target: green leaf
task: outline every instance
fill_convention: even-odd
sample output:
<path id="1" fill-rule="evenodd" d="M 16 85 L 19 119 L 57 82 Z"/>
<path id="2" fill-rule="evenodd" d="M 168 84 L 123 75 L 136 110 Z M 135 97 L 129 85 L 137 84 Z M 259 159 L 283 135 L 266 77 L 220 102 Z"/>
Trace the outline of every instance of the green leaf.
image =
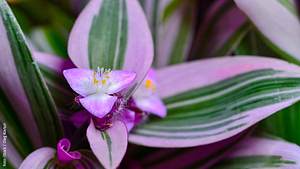
<path id="1" fill-rule="evenodd" d="M 184 1 L 178 0 L 171 0 L 165 8 L 162 15 L 162 21 L 165 22 L 171 17 L 169 16 L 172 16 L 176 10 Z"/>
<path id="2" fill-rule="evenodd" d="M 49 53 L 54 54 L 63 58 L 67 58 L 68 54 L 67 53 L 67 40 L 66 36 L 64 36 L 58 31 L 52 27 L 41 27 L 33 30 L 30 34 L 30 38 L 33 45 L 40 51 Z"/>
<path id="3" fill-rule="evenodd" d="M 260 130 L 263 131 L 267 131 L 267 132 L 280 137 L 289 141 L 297 144 L 300 145 L 300 132 L 299 128 L 300 120 L 300 114 L 299 112 L 300 108 L 300 104 L 298 101 L 296 104 L 277 113 L 267 119 L 261 123 Z"/>

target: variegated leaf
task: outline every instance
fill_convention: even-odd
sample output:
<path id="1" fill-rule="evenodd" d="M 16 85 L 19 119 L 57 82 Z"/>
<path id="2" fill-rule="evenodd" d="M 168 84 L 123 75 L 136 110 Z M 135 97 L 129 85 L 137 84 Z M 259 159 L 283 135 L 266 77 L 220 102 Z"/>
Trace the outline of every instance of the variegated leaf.
<path id="1" fill-rule="evenodd" d="M 1 53 L 0 62 L 2 66 L 0 66 L 0 85 L 7 98 L 13 105 L 14 110 L 18 113 L 18 118 L 21 120 L 22 124 L 34 145 L 39 147 L 41 144 L 48 145 L 55 145 L 57 140 L 62 134 L 61 125 L 57 115 L 56 107 L 43 79 L 37 64 L 32 59 L 30 50 L 29 50 L 25 41 L 25 38 L 16 20 L 7 4 L 5 0 L 0 0 L 0 12 L 1 16 L 0 21 L 0 49 Z"/>
<path id="2" fill-rule="evenodd" d="M 262 168 L 283 169 L 295 169 L 300 168 L 300 147 L 294 144 L 286 142 L 282 140 L 275 140 L 264 138 L 258 138 L 254 137 L 246 140 L 235 148 L 232 153 L 223 160 L 217 165 L 212 168 L 219 169 L 226 169 L 257 168 Z"/>
<path id="3" fill-rule="evenodd" d="M 244 57 L 231 57 L 216 59 L 212 59 L 188 63 L 162 69 L 158 71 L 158 90 L 168 109 L 168 114 L 166 118 L 162 119 L 151 119 L 144 124 L 137 127 L 132 133 L 129 138 L 131 142 L 147 146 L 160 147 L 186 147 L 209 144 L 225 139 L 237 134 L 265 118 L 278 111 L 291 105 L 300 99 L 300 68 L 286 62 L 275 59 L 259 57 Z"/>
<path id="4" fill-rule="evenodd" d="M 136 84 L 140 83 L 151 66 L 153 57 L 153 44 L 150 31 L 148 27 L 147 22 L 142 9 L 137 0 L 91 0 L 76 21 L 70 35 L 68 48 L 69 56 L 76 66 L 83 68 L 87 68 L 96 69 L 97 67 L 101 67 L 113 69 L 122 69 L 137 72 L 137 77 L 135 83 Z"/>

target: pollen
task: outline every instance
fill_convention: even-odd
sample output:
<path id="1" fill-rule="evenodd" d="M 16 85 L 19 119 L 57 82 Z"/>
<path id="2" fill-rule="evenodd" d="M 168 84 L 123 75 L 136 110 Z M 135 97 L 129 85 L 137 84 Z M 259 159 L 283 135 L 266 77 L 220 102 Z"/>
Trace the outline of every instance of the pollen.
<path id="1" fill-rule="evenodd" d="M 148 78 L 145 82 L 145 87 L 146 89 L 154 91 L 156 88 L 153 82 L 149 79 Z"/>
<path id="2" fill-rule="evenodd" d="M 102 85 L 104 85 L 108 82 L 107 81 L 106 79 L 102 79 L 101 81 Z"/>
<path id="3" fill-rule="evenodd" d="M 96 78 L 97 72 L 94 72 L 93 75 L 93 84 L 96 85 L 99 83 L 98 79 Z"/>

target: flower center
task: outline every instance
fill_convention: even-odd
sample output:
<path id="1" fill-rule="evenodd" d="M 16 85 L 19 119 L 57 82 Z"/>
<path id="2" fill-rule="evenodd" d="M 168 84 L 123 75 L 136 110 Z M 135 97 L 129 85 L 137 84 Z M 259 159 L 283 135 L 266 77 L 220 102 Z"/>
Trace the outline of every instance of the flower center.
<path id="1" fill-rule="evenodd" d="M 110 77 L 110 75 L 109 75 L 111 71 L 111 69 L 99 68 L 99 66 L 95 72 L 94 70 L 93 77 L 93 84 L 96 85 L 100 85 L 104 86 L 108 84 L 108 81 Z"/>

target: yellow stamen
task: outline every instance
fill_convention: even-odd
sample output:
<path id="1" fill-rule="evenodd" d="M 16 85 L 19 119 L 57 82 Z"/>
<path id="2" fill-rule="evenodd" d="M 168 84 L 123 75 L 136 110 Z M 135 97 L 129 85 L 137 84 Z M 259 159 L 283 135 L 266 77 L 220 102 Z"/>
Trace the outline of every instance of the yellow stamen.
<path id="1" fill-rule="evenodd" d="M 104 85 L 108 82 L 107 81 L 106 79 L 102 79 L 101 81 L 102 85 Z"/>
<path id="2" fill-rule="evenodd" d="M 93 72 L 93 84 L 96 85 L 99 83 L 99 82 L 96 77 L 97 73 L 98 72 Z"/>
<path id="3" fill-rule="evenodd" d="M 148 78 L 145 82 L 145 88 L 149 90 L 155 91 L 156 89 L 156 87 L 153 82 L 149 79 Z"/>

